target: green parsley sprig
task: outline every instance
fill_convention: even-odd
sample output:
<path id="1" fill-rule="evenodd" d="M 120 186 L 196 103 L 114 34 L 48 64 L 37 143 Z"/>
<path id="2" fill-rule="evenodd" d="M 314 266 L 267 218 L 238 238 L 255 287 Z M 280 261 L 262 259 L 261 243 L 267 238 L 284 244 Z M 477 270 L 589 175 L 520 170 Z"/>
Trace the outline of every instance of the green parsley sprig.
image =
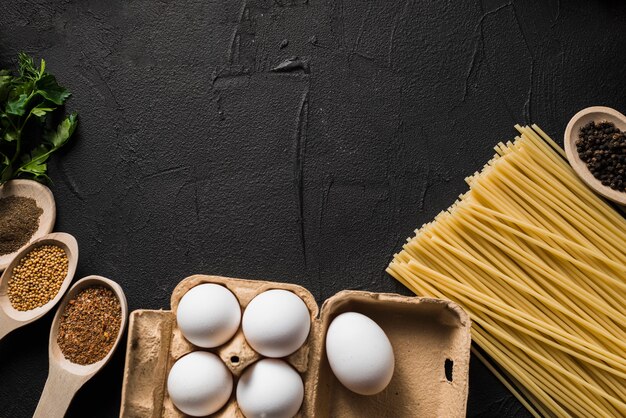
<path id="1" fill-rule="evenodd" d="M 55 77 L 46 71 L 46 62 L 42 59 L 38 69 L 32 57 L 20 52 L 18 59 L 19 75 L 14 75 L 8 70 L 0 70 L 0 185 L 11 179 L 18 178 L 32 179 L 43 182 L 49 180 L 47 174 L 47 162 L 49 157 L 69 140 L 77 126 L 78 121 L 76 112 L 64 117 L 63 105 L 70 96 L 70 92 L 58 84 Z"/>

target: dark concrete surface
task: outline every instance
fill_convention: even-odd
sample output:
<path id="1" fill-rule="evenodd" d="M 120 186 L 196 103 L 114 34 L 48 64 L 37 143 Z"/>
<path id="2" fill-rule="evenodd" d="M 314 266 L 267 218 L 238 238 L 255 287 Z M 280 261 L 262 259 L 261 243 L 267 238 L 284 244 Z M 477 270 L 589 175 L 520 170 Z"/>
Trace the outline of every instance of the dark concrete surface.
<path id="1" fill-rule="evenodd" d="M 77 277 L 95 273 L 117 280 L 126 290 L 130 308 L 168 308 L 170 293 L 179 280 L 195 272 L 300 283 L 309 289 L 320 302 L 344 288 L 406 293 L 383 269 L 413 230 L 451 204 L 466 187 L 463 178 L 481 167 L 492 156 L 494 143 L 514 137 L 513 124 L 535 122 L 560 142 L 567 120 L 584 106 L 607 105 L 626 111 L 626 3 L 621 1 L 555 0 L 538 1 L 300 0 L 164 0 L 1 0 L 0 19 L 0 65 L 11 66 L 19 50 L 47 59 L 49 68 L 74 94 L 67 107 L 81 112 L 77 138 L 50 166 L 58 208 L 57 230 L 75 234 L 81 247 Z M 31 417 L 46 379 L 50 315 L 0 341 L 0 418 Z M 119 412 L 124 346 L 108 366 L 79 392 L 67 417 L 115 417 Z M 527 417 L 525 410 L 475 358 L 471 366 L 468 417 Z"/>

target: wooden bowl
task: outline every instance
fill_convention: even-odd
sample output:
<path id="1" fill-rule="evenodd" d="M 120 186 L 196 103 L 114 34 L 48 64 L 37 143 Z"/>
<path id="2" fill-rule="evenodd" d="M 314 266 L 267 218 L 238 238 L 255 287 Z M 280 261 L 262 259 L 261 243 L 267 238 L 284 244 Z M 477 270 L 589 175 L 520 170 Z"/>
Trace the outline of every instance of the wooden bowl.
<path id="1" fill-rule="evenodd" d="M 32 180 L 10 180 L 0 187 L 0 199 L 12 196 L 20 196 L 34 199 L 43 212 L 39 219 L 39 226 L 37 230 L 26 244 L 16 251 L 12 253 L 0 256 L 0 272 L 4 270 L 15 256 L 19 252 L 31 242 L 51 232 L 55 223 L 56 213 L 55 201 L 52 193 L 49 188 L 42 184 Z"/>
<path id="2" fill-rule="evenodd" d="M 43 316 L 55 306 L 63 296 L 68 288 L 74 276 L 76 270 L 78 259 L 78 245 L 76 240 L 72 235 L 65 233 L 53 233 L 44 236 L 34 241 L 18 253 L 11 262 L 0 278 L 0 339 L 10 332 L 35 320 Z M 27 253 L 34 249 L 44 245 L 55 245 L 61 248 L 66 252 L 68 259 L 68 271 L 56 296 L 44 305 L 27 311 L 20 311 L 15 309 L 10 302 L 8 295 L 8 283 L 11 277 L 14 268 Z"/>
<path id="3" fill-rule="evenodd" d="M 75 283 L 64 298 L 58 308 L 51 327 L 49 342 L 49 374 L 44 389 L 33 418 L 63 418 L 76 392 L 90 379 L 105 366 L 118 346 L 123 335 L 127 322 L 128 310 L 126 297 L 121 287 L 115 282 L 104 277 L 92 275 L 84 278 Z M 120 303 L 121 311 L 121 323 L 115 342 L 108 354 L 102 359 L 94 363 L 86 365 L 80 365 L 72 362 L 65 358 L 57 342 L 60 320 L 68 303 L 80 292 L 84 289 L 95 286 L 100 286 L 111 289 L 116 295 Z"/>
<path id="4" fill-rule="evenodd" d="M 579 177 L 593 190 L 602 196 L 612 201 L 621 205 L 626 205 L 626 193 L 615 190 L 602 184 L 599 180 L 595 178 L 579 155 L 576 146 L 576 142 L 579 138 L 580 128 L 591 121 L 597 122 L 606 121 L 613 122 L 617 128 L 622 131 L 626 131 L 626 116 L 614 109 L 608 107 L 594 106 L 582 110 L 573 116 L 566 128 L 564 136 L 564 148 L 570 164 Z"/>

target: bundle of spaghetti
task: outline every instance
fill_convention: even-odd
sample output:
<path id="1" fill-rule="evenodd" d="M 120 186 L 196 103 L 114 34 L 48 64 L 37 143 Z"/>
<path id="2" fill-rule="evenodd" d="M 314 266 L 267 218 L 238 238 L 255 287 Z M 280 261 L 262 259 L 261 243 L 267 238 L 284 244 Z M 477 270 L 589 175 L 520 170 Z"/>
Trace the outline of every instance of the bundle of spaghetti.
<path id="1" fill-rule="evenodd" d="M 583 185 L 565 160 L 562 149 L 535 125 L 531 127 L 515 126 L 520 134 L 514 142 L 500 143 L 496 148 L 496 155 L 478 172 L 466 179 L 471 189 L 432 222 L 424 225 L 407 242 L 388 267 L 389 273 L 417 294 L 454 300 L 466 308 L 473 321 L 472 338 L 497 363 L 504 374 L 496 373 L 534 415 L 563 417 L 572 416 L 626 417 L 626 219 Z"/>

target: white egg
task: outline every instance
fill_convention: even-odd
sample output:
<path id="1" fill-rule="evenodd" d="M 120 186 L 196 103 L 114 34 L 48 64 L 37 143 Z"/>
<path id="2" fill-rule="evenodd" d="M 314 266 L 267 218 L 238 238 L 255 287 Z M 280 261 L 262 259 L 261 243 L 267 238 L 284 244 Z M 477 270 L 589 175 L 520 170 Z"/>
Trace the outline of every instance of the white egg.
<path id="1" fill-rule="evenodd" d="M 267 357 L 275 358 L 287 356 L 299 349 L 307 338 L 310 330 L 310 313 L 306 305 L 301 298 L 289 291 L 277 289 L 273 289 L 259 294 L 249 303 L 244 312 L 242 323 L 243 332 L 247 341 L 254 350 Z"/>
<path id="2" fill-rule="evenodd" d="M 198 347 L 211 348 L 219 346 L 231 339 L 238 329 L 241 319 L 241 309 L 237 298 L 226 287 L 216 284 L 202 284 L 192 288 L 181 298 L 177 310 L 177 322 L 179 328 L 187 340 Z"/>
<path id="3" fill-rule="evenodd" d="M 219 357 L 212 353 L 199 351 L 189 353 L 176 361 L 169 373 L 167 384 L 168 393 L 175 406 L 185 414 L 193 416 L 204 416 L 214 413 L 226 404 L 232 392 L 233 379 L 231 374 Z"/>
<path id="4" fill-rule="evenodd" d="M 333 372 L 340 382 L 347 388 L 356 393 L 363 395 L 372 395 L 380 392 L 386 388 L 392 378 L 394 370 L 394 358 L 393 349 L 389 340 L 385 333 L 378 324 L 366 316 L 356 312 L 347 312 L 336 317 L 332 322 L 328 330 L 326 338 L 326 349 L 328 361 Z"/>
<path id="5" fill-rule="evenodd" d="M 276 359 L 262 359 L 245 370 L 239 380 L 236 391 L 238 406 L 246 418 L 290 418 L 296 415 L 300 408 L 304 397 L 304 386 L 300 375 L 286 362 Z"/>

